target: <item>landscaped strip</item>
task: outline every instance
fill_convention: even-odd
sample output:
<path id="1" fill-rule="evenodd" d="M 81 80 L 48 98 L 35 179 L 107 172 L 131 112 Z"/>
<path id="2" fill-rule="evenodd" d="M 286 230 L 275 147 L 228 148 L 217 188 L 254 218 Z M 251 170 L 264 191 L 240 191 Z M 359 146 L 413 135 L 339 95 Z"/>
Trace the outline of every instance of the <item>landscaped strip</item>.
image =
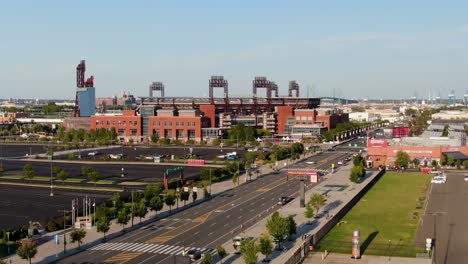
<path id="1" fill-rule="evenodd" d="M 142 182 L 138 182 L 127 181 L 119 183 L 119 185 L 130 186 L 138 186 L 145 185 L 148 183 Z"/>
<path id="2" fill-rule="evenodd" d="M 417 253 L 422 253 L 426 249 L 415 245 L 416 234 L 419 227 L 419 221 L 423 213 L 423 205 L 430 181 L 432 175 L 417 173 L 386 173 L 316 246 L 318 250 L 331 252 L 346 253 L 350 254 L 353 231 L 360 230 L 361 236 L 361 253 L 373 255 L 415 257 Z"/>

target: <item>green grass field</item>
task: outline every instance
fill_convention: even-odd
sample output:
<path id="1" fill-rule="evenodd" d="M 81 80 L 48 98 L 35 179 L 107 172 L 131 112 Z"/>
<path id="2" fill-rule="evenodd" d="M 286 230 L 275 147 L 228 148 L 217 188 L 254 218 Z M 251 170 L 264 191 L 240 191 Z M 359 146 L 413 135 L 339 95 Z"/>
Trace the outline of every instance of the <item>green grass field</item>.
<path id="1" fill-rule="evenodd" d="M 424 201 L 430 183 L 431 175 L 416 173 L 386 173 L 318 244 L 317 249 L 332 252 L 351 253 L 351 238 L 354 230 L 361 230 L 361 253 L 373 255 L 386 255 L 414 257 L 417 252 L 424 252 L 424 248 L 415 246 L 415 238 L 419 224 L 419 220 L 423 213 Z"/>

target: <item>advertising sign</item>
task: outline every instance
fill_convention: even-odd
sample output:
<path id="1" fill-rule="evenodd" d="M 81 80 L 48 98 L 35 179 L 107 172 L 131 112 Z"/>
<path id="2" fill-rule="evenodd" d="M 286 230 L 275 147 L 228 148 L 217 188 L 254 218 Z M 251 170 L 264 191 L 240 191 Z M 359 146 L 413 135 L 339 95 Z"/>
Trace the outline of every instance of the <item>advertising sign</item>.
<path id="1" fill-rule="evenodd" d="M 372 138 L 368 139 L 368 147 L 386 147 L 388 144 L 387 139 L 379 139 L 375 138 Z"/>

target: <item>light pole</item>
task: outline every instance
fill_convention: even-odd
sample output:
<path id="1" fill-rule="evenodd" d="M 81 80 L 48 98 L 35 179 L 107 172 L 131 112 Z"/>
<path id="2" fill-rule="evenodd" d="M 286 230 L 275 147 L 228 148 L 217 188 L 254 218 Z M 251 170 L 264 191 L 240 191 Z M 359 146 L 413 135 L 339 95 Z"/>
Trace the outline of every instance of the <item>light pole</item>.
<path id="1" fill-rule="evenodd" d="M 10 254 L 9 243 L 9 238 L 10 232 L 7 231 L 6 233 L 7 235 L 7 250 L 8 256 Z"/>
<path id="2" fill-rule="evenodd" d="M 176 207 L 178 208 L 179 193 L 180 190 L 178 186 L 176 189 Z"/>
<path id="3" fill-rule="evenodd" d="M 132 189 L 131 196 L 132 201 L 131 202 L 132 206 L 131 209 L 132 207 L 131 212 L 131 225 L 133 228 L 134 222 L 134 196 L 133 198 L 135 190 L 134 189 Z M 138 192 L 142 192 L 142 190 L 136 190 Z"/>
<path id="4" fill-rule="evenodd" d="M 124 169 L 122 166 L 121 171 L 121 177 L 123 178 L 125 174 Z"/>
<path id="5" fill-rule="evenodd" d="M 211 197 L 212 192 L 211 194 L 211 190 L 212 181 L 211 176 L 211 169 L 210 167 L 209 175 L 210 187 L 209 185 L 210 189 L 209 188 L 210 191 L 209 192 Z"/>
<path id="6" fill-rule="evenodd" d="M 53 182 L 52 175 L 53 177 L 52 172 L 52 161 L 50 164 L 50 195 L 51 197 L 54 196 L 53 189 Z"/>
<path id="7" fill-rule="evenodd" d="M 436 226 L 437 215 L 442 215 L 446 213 L 444 212 L 430 212 L 432 213 L 428 213 L 433 216 L 433 251 L 433 263 L 437 263 L 436 254 L 436 246 L 437 242 L 436 231 Z"/>

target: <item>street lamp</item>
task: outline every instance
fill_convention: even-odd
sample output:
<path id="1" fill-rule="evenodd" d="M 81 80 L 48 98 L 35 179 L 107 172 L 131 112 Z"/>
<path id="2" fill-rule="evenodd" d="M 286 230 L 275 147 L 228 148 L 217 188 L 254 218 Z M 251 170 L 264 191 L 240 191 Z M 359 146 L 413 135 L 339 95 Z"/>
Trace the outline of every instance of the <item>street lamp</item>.
<path id="1" fill-rule="evenodd" d="M 52 161 L 50 164 L 50 195 L 51 197 L 54 196 L 53 189 L 53 182 L 52 175 L 53 177 L 52 172 Z"/>
<path id="2" fill-rule="evenodd" d="M 121 177 L 123 178 L 125 174 L 124 169 L 122 166 L 121 171 Z"/>
<path id="3" fill-rule="evenodd" d="M 178 208 L 179 193 L 180 190 L 178 186 L 176 189 L 176 207 Z"/>
<path id="4" fill-rule="evenodd" d="M 444 212 L 430 212 L 429 214 L 433 216 L 433 237 L 434 235 L 433 242 L 433 263 L 435 263 L 437 262 L 436 255 L 436 246 L 437 242 L 436 233 L 436 225 L 437 215 L 442 215 L 446 213 Z"/>
<path id="5" fill-rule="evenodd" d="M 391 244 L 391 240 L 388 240 L 388 261 L 392 260 L 391 259 L 390 248 Z"/>
<path id="6" fill-rule="evenodd" d="M 8 256 L 10 254 L 9 243 L 9 238 L 10 232 L 7 231 L 6 233 L 7 235 L 7 248 Z"/>
<path id="7" fill-rule="evenodd" d="M 136 191 L 132 189 L 131 196 L 131 202 L 132 206 L 131 213 L 131 225 L 133 228 L 134 222 L 134 192 Z M 136 190 L 138 192 L 144 192 L 141 190 Z"/>

